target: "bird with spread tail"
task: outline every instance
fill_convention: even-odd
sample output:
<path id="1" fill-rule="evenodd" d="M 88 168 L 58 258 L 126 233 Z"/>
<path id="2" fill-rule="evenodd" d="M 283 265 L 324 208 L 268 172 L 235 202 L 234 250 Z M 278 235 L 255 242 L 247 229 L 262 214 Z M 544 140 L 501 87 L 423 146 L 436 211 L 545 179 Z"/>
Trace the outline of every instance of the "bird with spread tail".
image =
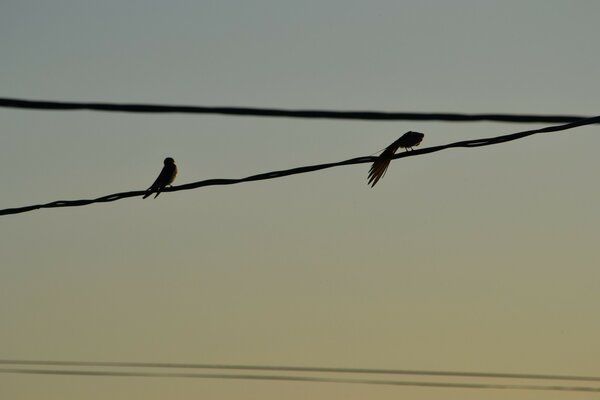
<path id="1" fill-rule="evenodd" d="M 409 149 L 413 150 L 413 146 L 418 146 L 424 138 L 424 134 L 418 132 L 411 131 L 407 132 L 387 147 L 373 163 L 369 171 L 368 178 L 368 183 L 373 187 L 384 176 L 391 161 L 392 157 L 399 148 Z"/>
<path id="2" fill-rule="evenodd" d="M 147 189 L 146 193 L 143 197 L 143 200 L 152 194 L 152 193 L 156 192 L 155 199 L 165 187 L 173 182 L 177 174 L 177 166 L 176 166 L 173 158 L 167 157 L 164 161 L 164 165 L 159 175 L 153 184 Z"/>

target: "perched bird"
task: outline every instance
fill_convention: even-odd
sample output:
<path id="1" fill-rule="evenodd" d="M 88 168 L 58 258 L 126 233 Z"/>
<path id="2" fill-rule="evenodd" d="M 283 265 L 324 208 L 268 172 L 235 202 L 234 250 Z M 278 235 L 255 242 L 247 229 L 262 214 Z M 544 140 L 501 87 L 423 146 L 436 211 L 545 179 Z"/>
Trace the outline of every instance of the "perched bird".
<path id="1" fill-rule="evenodd" d="M 368 178 L 368 183 L 373 187 L 385 174 L 393 155 L 394 155 L 398 148 L 403 148 L 407 150 L 419 145 L 423 139 L 424 134 L 418 132 L 410 131 L 407 132 L 387 147 L 373 163 L 369 171 Z"/>
<path id="2" fill-rule="evenodd" d="M 147 189 L 146 193 L 143 197 L 143 200 L 149 196 L 154 192 L 156 192 L 155 199 L 165 187 L 173 182 L 177 174 L 177 168 L 174 162 L 174 158 L 168 157 L 164 161 L 164 165 L 162 170 L 157 178 L 153 184 Z"/>

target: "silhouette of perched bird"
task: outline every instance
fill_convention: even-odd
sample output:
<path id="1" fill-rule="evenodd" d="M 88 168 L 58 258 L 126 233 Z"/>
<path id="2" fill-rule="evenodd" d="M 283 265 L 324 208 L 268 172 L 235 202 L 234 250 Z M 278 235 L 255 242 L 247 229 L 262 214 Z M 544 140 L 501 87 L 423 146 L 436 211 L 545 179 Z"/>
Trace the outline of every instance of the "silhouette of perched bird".
<path id="1" fill-rule="evenodd" d="M 147 189 L 146 193 L 143 197 L 143 200 L 149 196 L 154 192 L 156 192 L 155 199 L 165 187 L 173 182 L 177 174 L 177 168 L 174 162 L 174 158 L 168 157 L 164 161 L 164 165 L 162 170 L 157 178 L 153 184 Z"/>
<path id="2" fill-rule="evenodd" d="M 369 171 L 368 178 L 368 183 L 373 187 L 384 176 L 386 172 L 392 157 L 399 148 L 403 148 L 407 150 L 419 145 L 423 139 L 424 134 L 419 132 L 409 131 L 404 134 L 398 139 L 388 146 L 373 163 Z"/>

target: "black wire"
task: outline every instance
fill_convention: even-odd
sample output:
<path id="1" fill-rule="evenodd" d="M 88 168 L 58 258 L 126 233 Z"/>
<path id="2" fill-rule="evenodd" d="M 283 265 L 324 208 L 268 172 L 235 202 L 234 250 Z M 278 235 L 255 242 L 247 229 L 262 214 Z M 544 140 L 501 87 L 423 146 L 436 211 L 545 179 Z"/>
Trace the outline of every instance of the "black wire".
<path id="1" fill-rule="evenodd" d="M 136 368 L 185 369 L 235 370 L 256 371 L 289 372 L 303 372 L 349 374 L 405 375 L 424 376 L 459 377 L 540 380 L 556 380 L 577 381 L 600 382 L 600 377 L 550 374 L 497 373 L 493 372 L 438 371 L 421 370 L 359 368 L 320 367 L 300 366 L 220 364 L 183 363 L 135 362 L 114 362 L 80 361 L 32 360 L 16 360 L 0 359 L 0 365 L 43 366 L 66 367 L 103 367 Z"/>
<path id="2" fill-rule="evenodd" d="M 103 103 L 89 102 L 70 102 L 31 100 L 8 98 L 0 98 L 0 107 L 26 109 L 63 111 L 72 110 L 82 110 L 112 112 L 150 113 L 177 113 L 214 114 L 238 116 L 275 117 L 324 119 L 379 120 L 396 121 L 400 120 L 415 121 L 487 121 L 521 123 L 567 123 L 586 118 L 586 116 L 564 115 L 527 115 L 491 113 L 485 114 L 439 113 L 407 112 L 353 111 L 340 111 L 305 109 L 300 110 L 245 107 L 223 107 L 172 105 Z"/>
<path id="3" fill-rule="evenodd" d="M 0 373 L 25 374 L 50 375 L 104 377 L 135 377 L 158 378 L 186 378 L 209 379 L 246 380 L 305 382 L 359 384 L 382 385 L 447 388 L 464 389 L 489 389 L 557 391 L 584 392 L 600 392 L 600 387 L 544 385 L 500 384 L 470 383 L 458 383 L 390 380 L 327 378 L 307 376 L 265 375 L 241 374 L 182 373 L 114 371 L 82 370 L 27 369 L 23 368 L 0 368 Z"/>
<path id="4" fill-rule="evenodd" d="M 587 125 L 595 124 L 600 122 L 600 116 L 580 120 L 566 124 L 519 132 L 501 136 L 461 141 L 443 145 L 430 147 L 397 154 L 391 158 L 396 159 L 421 155 L 440 151 L 445 149 L 462 147 L 467 148 L 487 146 L 503 143 L 519 139 L 539 133 L 547 133 L 561 131 Z M 194 189 L 207 186 L 227 185 L 278 178 L 341 166 L 374 162 L 378 157 L 364 156 L 338 162 L 312 165 L 283 170 L 269 172 L 236 179 L 211 179 L 165 188 L 162 192 L 170 192 Z M 94 199 L 70 200 L 61 200 L 48 203 L 15 208 L 0 209 L 0 215 L 5 215 L 21 213 L 43 208 L 53 208 L 82 206 L 94 203 L 110 202 L 125 198 L 145 195 L 145 190 L 111 194 Z"/>

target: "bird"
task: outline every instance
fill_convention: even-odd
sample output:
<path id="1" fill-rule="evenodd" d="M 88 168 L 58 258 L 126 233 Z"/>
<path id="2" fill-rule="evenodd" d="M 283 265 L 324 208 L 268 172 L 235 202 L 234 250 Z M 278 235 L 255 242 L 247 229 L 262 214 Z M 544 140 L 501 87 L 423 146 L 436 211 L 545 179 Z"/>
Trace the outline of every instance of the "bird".
<path id="1" fill-rule="evenodd" d="M 143 197 L 143 200 L 149 196 L 154 192 L 156 192 L 155 199 L 165 187 L 173 182 L 176 176 L 178 171 L 173 158 L 168 157 L 164 159 L 164 165 L 159 175 L 155 181 L 146 191 L 146 193 Z"/>
<path id="2" fill-rule="evenodd" d="M 418 146 L 424 138 L 424 134 L 419 132 L 409 131 L 404 134 L 398 139 L 388 146 L 373 163 L 369 171 L 368 178 L 368 183 L 373 187 L 385 174 L 393 155 L 400 148 L 409 149 L 413 150 L 413 146 Z"/>

